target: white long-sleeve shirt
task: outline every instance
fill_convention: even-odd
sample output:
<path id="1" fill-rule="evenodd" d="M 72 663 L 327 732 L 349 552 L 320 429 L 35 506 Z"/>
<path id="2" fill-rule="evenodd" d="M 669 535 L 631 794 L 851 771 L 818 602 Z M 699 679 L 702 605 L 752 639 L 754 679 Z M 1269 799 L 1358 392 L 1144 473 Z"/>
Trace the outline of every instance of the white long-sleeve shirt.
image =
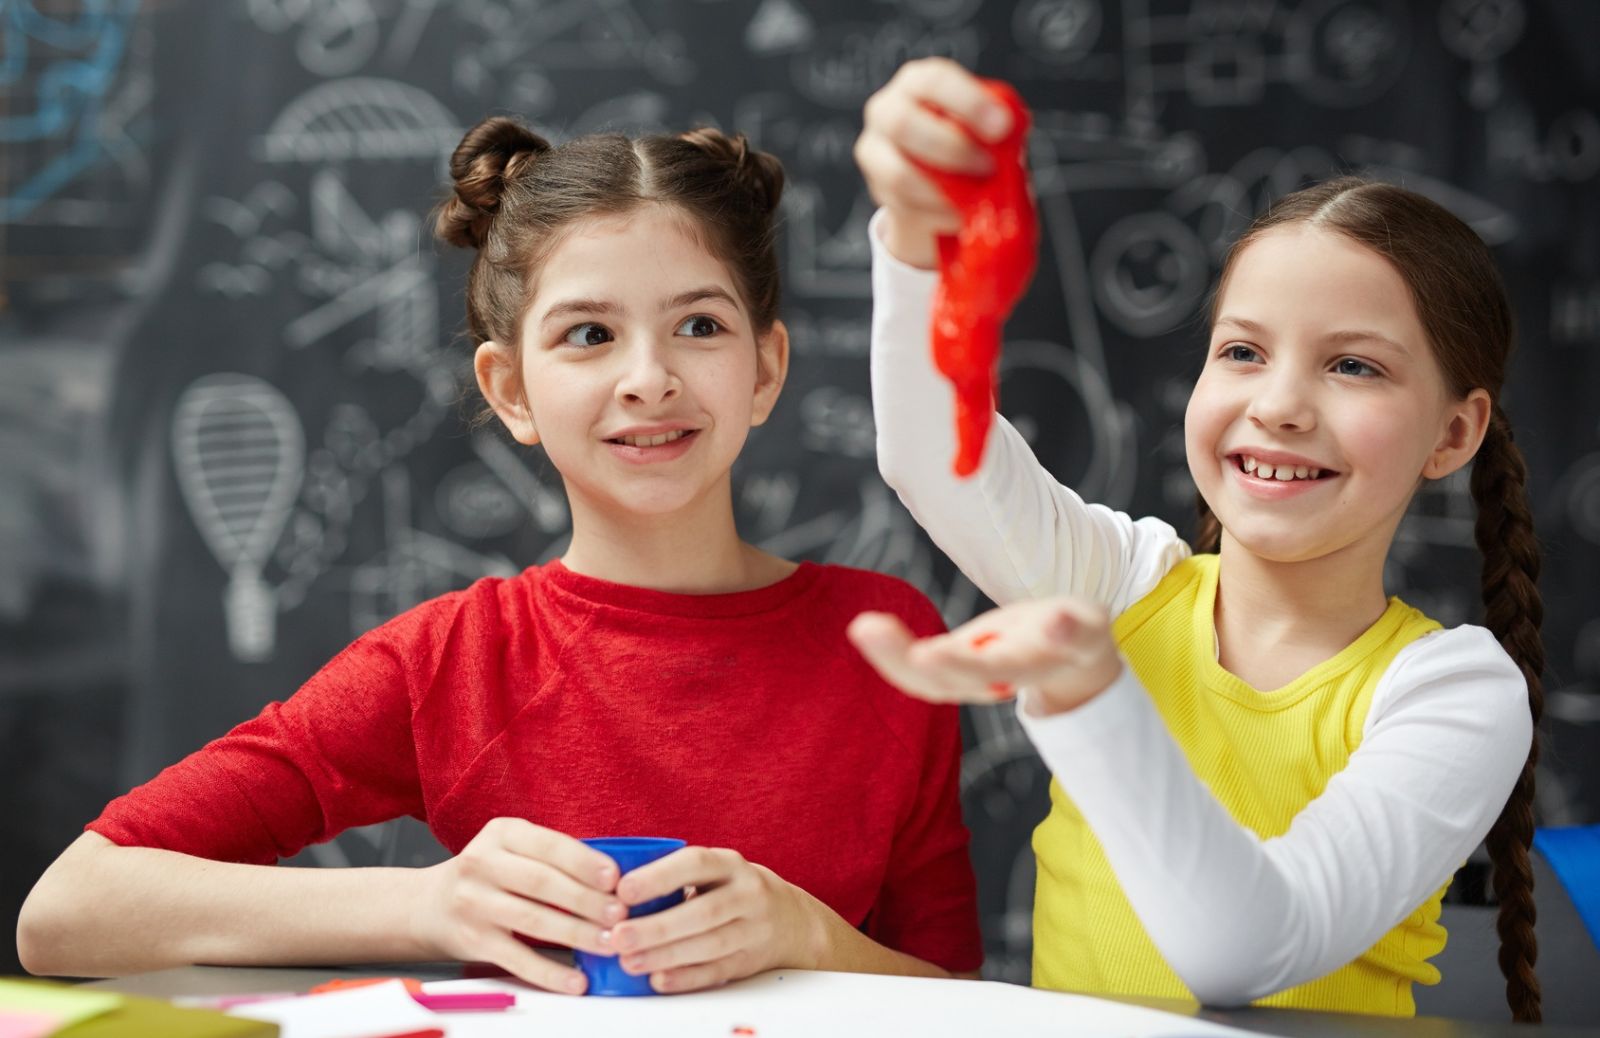
<path id="1" fill-rule="evenodd" d="M 1397 654 L 1373 693 L 1359 748 L 1282 836 L 1264 840 L 1239 824 L 1194 773 L 1131 667 L 1097 698 L 1070 712 L 1037 718 L 1020 701 L 1017 715 L 1046 764 L 1090 824 L 1133 909 L 1169 965 L 1201 1002 L 1239 1004 L 1323 976 L 1359 956 L 1435 892 L 1483 839 L 1505 802 L 1526 758 L 1532 735 L 1526 684 L 1515 664 L 1486 628 L 1465 625 L 1420 637 Z M 1117 615 L 1153 589 L 1190 551 L 1170 525 L 1154 517 L 1139 519 L 1083 500 L 1048 474 L 1012 425 L 997 415 L 979 471 L 966 481 L 951 474 L 955 446 L 953 392 L 931 363 L 929 321 L 936 274 L 902 264 L 882 247 L 874 219 L 871 372 L 880 471 L 934 541 L 986 595 L 999 603 L 1064 593 L 1091 598 Z"/>

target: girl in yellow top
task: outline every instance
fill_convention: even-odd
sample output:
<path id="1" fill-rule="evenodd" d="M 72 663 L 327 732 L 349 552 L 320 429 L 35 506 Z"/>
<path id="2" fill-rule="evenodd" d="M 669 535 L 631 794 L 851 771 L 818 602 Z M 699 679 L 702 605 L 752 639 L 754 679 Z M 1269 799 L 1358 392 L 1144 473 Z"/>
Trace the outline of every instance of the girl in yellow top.
<path id="1" fill-rule="evenodd" d="M 953 476 L 952 394 L 933 369 L 927 345 L 936 235 L 959 225 L 955 213 L 911 161 L 982 174 L 987 159 L 957 123 L 988 140 L 1004 134 L 1008 120 L 971 75 L 946 60 L 909 63 L 869 104 L 856 156 L 876 200 L 872 369 L 880 470 L 934 539 L 1000 608 L 947 635 L 916 641 L 895 619 L 868 613 L 852 624 L 852 639 L 887 678 L 923 699 L 983 702 L 1015 686 L 1020 720 L 1054 774 L 1051 812 L 1036 832 L 1035 983 L 1055 988 L 1412 1015 L 1412 983 L 1436 983 L 1440 900 L 1453 872 L 1486 835 L 1493 860 L 1508 997 L 1516 1019 L 1539 1019 L 1528 848 L 1541 669 L 1538 557 L 1524 491 L 1524 466 L 1498 401 L 1513 333 L 1509 304 L 1485 246 L 1443 208 L 1400 188 L 1345 177 L 1282 198 L 1228 253 L 1211 315 L 1210 349 L 1187 408 L 1184 442 L 1203 517 L 1195 555 L 1166 523 L 1087 504 L 1047 473 L 1015 430 L 998 417 L 979 470 L 969 481 Z M 1473 461 L 1486 624 L 1446 629 L 1383 591 L 1384 558 L 1415 490 Z"/>

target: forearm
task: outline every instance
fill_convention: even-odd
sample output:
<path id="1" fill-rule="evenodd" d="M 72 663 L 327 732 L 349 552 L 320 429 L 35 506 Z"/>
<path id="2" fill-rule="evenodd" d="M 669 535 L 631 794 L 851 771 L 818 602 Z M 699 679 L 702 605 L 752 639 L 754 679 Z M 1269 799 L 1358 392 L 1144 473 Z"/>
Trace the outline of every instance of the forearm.
<path id="1" fill-rule="evenodd" d="M 813 924 L 812 944 L 814 952 L 811 968 L 830 971 L 944 978 L 953 976 L 950 972 L 932 963 L 881 945 L 855 928 L 821 902 L 806 894 L 809 899 Z"/>
<path id="2" fill-rule="evenodd" d="M 412 937 L 408 914 L 418 870 L 388 868 L 341 869 L 287 868 L 218 862 L 169 851 L 115 845 L 97 834 L 85 833 L 40 878 L 18 917 L 18 953 L 25 968 L 38 975 L 109 976 L 192 964 L 273 965 L 426 959 L 431 953 Z"/>

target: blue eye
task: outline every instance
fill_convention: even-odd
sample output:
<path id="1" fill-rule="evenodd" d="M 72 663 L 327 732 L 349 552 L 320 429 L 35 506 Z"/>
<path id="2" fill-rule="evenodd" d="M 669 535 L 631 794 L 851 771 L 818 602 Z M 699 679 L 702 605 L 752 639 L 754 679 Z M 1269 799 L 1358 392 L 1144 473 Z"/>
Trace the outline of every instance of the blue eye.
<path id="1" fill-rule="evenodd" d="M 1220 357 L 1225 360 L 1246 363 L 1250 363 L 1259 359 L 1255 350 L 1248 346 L 1241 343 L 1227 343 L 1220 352 Z"/>
<path id="2" fill-rule="evenodd" d="M 676 330 L 676 334 L 686 335 L 692 337 L 707 337 L 713 335 L 722 330 L 721 325 L 714 319 L 705 315 L 695 315 L 685 320 Z"/>
<path id="3" fill-rule="evenodd" d="M 1345 357 L 1336 362 L 1335 369 L 1338 374 L 1359 377 L 1369 377 L 1377 375 L 1378 371 L 1373 366 L 1353 357 Z"/>
<path id="4" fill-rule="evenodd" d="M 592 322 L 586 322 L 574 326 L 565 333 L 562 341 L 569 345 L 583 347 L 593 347 L 601 345 L 612 340 L 612 333 L 602 325 Z"/>

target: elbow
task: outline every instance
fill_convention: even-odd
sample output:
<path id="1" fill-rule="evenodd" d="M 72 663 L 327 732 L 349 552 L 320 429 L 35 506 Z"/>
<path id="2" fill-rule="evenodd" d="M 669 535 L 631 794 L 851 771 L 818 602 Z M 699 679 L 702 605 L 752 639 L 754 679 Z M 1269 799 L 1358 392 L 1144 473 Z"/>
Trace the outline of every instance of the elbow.
<path id="1" fill-rule="evenodd" d="M 41 880 L 30 893 L 18 916 L 16 938 L 17 959 L 27 973 L 40 976 L 64 976 L 73 973 L 59 951 L 69 943 L 70 921 L 58 906 L 59 898 L 54 896 L 52 885 L 46 880 Z"/>
<path id="2" fill-rule="evenodd" d="M 1168 963 L 1193 996 L 1203 1005 L 1224 1008 L 1240 1007 L 1296 984 L 1291 965 L 1285 958 L 1286 941 L 1252 939 L 1254 935 L 1238 934 L 1235 940 L 1221 939 L 1208 952 L 1194 948 L 1195 954 L 1168 957 Z"/>

